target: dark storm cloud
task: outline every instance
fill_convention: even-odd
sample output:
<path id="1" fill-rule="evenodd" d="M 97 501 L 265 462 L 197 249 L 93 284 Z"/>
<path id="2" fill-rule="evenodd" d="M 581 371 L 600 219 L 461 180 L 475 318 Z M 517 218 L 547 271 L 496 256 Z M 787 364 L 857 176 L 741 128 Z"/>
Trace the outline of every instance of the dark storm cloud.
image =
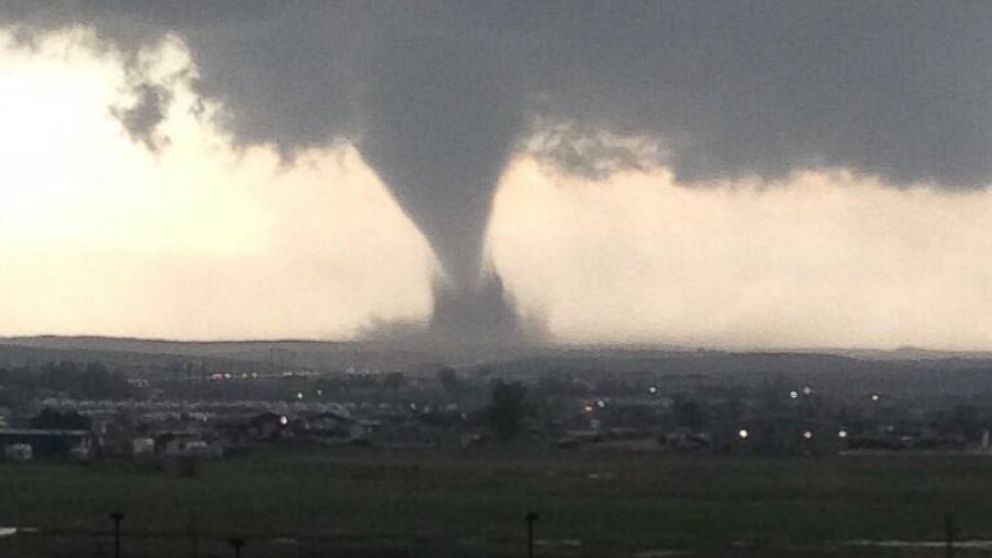
<path id="1" fill-rule="evenodd" d="M 223 100 L 230 112 L 228 124 L 242 142 L 274 141 L 286 151 L 359 135 L 358 77 L 382 37 L 409 36 L 477 44 L 505 53 L 499 62 L 513 61 L 530 114 L 629 134 L 663 139 L 680 181 L 755 173 L 773 178 L 798 167 L 843 166 L 879 174 L 895 184 L 926 180 L 953 188 L 988 184 L 992 168 L 992 2 L 553 2 L 397 3 L 125 1 L 51 2 L 27 0 L 2 3 L 6 19 L 37 28 L 80 22 L 96 25 L 105 35 L 131 47 L 170 30 L 186 39 L 201 70 L 200 92 Z M 464 59 L 438 60 L 427 57 L 422 63 L 451 65 L 445 72 L 459 74 Z M 583 160 L 567 157 L 558 161 L 583 171 Z"/>

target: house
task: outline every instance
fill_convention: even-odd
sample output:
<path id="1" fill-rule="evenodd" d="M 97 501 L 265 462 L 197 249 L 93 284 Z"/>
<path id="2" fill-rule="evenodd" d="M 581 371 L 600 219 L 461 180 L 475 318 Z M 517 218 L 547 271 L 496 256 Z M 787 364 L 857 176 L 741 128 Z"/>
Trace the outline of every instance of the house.
<path id="1" fill-rule="evenodd" d="M 659 440 L 666 447 L 672 450 L 679 451 L 698 451 L 709 450 L 712 445 L 712 438 L 711 434 L 704 432 L 697 432 L 691 429 L 684 427 L 680 427 L 674 431 L 661 436 Z"/>
<path id="2" fill-rule="evenodd" d="M 139 437 L 132 440 L 132 455 L 137 457 L 144 456 L 153 455 L 155 448 L 155 442 L 154 438 L 144 437 Z"/>
<path id="3" fill-rule="evenodd" d="M 293 434 L 288 416 L 269 411 L 253 416 L 248 420 L 249 432 L 250 436 L 256 440 L 267 441 L 290 438 Z"/>
<path id="4" fill-rule="evenodd" d="M 10 446 L 25 445 L 31 448 L 32 455 L 36 457 L 68 457 L 73 448 L 83 446 L 88 448 L 91 444 L 91 433 L 87 430 L 59 430 L 37 429 L 1 429 L 0 434 L 0 446 L 6 447 Z"/>
<path id="5" fill-rule="evenodd" d="M 4 446 L 3 451 L 3 461 L 20 462 L 27 462 L 33 460 L 33 449 L 30 444 L 22 443 L 17 443 Z"/>
<path id="6" fill-rule="evenodd" d="M 370 429 L 374 426 L 373 422 L 359 420 L 343 413 L 332 411 L 324 411 L 306 416 L 292 423 L 294 429 L 303 434 L 316 437 L 355 440 L 365 439 Z"/>
<path id="7" fill-rule="evenodd" d="M 256 415 L 221 415 L 208 420 L 207 429 L 212 432 L 226 450 L 248 448 L 256 442 L 256 433 L 260 431 L 252 427 L 251 420 Z"/>
<path id="8" fill-rule="evenodd" d="M 163 432 L 155 437 L 155 453 L 161 458 L 169 459 L 186 457 L 216 459 L 223 457 L 223 449 L 221 445 L 206 439 L 198 433 L 190 432 Z"/>

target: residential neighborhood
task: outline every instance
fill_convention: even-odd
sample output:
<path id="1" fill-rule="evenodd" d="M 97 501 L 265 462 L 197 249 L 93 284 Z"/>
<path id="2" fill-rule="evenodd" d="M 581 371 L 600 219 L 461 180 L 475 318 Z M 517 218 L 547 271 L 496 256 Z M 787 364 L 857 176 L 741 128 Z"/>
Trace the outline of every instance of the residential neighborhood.
<path id="1" fill-rule="evenodd" d="M 565 451 L 658 452 L 674 454 L 804 456 L 874 452 L 989 452 L 990 409 L 956 393 L 914 393 L 883 389 L 891 384 L 889 371 L 863 389 L 823 374 L 813 382 L 800 361 L 786 363 L 796 371 L 782 370 L 782 359 L 768 358 L 770 372 L 755 373 L 745 357 L 680 353 L 650 356 L 631 372 L 629 357 L 578 369 L 566 357 L 487 362 L 465 366 L 389 370 L 371 363 L 328 369 L 310 366 L 286 366 L 276 361 L 210 364 L 206 359 L 125 366 L 95 362 L 52 361 L 33 367 L 3 368 L 0 441 L 6 461 L 61 459 L 85 463 L 96 460 L 133 459 L 160 466 L 179 459 L 233 459 L 256 450 L 317 446 L 358 446 L 455 450 L 511 442 L 543 445 Z M 677 366 L 712 367 L 716 359 L 736 359 L 742 371 L 736 374 L 715 370 L 693 375 L 667 370 Z M 974 377 L 970 368 L 948 373 Z M 913 367 L 901 363 L 907 376 L 915 373 Z M 810 356 L 805 365 L 823 365 Z"/>

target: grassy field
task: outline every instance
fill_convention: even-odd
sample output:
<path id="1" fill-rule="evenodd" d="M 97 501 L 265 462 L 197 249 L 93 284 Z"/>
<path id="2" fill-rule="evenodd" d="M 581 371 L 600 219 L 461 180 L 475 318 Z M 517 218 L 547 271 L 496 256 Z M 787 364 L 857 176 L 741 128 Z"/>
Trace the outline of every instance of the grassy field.
<path id="1" fill-rule="evenodd" d="M 537 511 L 537 556 L 623 556 L 657 558 L 672 550 L 707 556 L 943 556 L 943 548 L 901 549 L 850 546 L 851 540 L 942 540 L 944 511 L 953 511 L 959 539 L 992 539 L 992 458 L 896 456 L 773 460 L 752 458 L 695 458 L 654 455 L 603 455 L 552 450 L 439 452 L 350 448 L 261 453 L 204 465 L 195 478 L 183 478 L 128 463 L 83 466 L 52 463 L 0 464 L 0 526 L 36 527 L 40 532 L 0 538 L 1 556 L 112 556 L 110 510 L 124 511 L 124 556 L 193 556 L 192 515 L 196 516 L 197 556 L 232 556 L 226 538 L 240 534 L 250 539 L 241 556 L 427 556 L 525 556 L 525 512 Z M 962 548 L 954 556 L 987 555 Z"/>

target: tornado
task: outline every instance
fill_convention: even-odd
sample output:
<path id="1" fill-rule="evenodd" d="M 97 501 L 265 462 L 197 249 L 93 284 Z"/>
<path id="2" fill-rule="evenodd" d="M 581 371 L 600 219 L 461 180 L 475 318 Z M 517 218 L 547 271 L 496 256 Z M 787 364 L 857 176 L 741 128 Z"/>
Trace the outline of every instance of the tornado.
<path id="1" fill-rule="evenodd" d="M 505 71 L 495 51 L 478 45 L 438 40 L 395 41 L 373 53 L 361 97 L 363 118 L 359 150 L 412 221 L 425 236 L 444 271 L 434 285 L 434 309 L 430 323 L 432 333 L 455 343 L 505 341 L 518 333 L 516 311 L 497 274 L 488 268 L 483 252 L 495 188 L 522 127 L 523 115 L 520 89 L 511 72 Z"/>

